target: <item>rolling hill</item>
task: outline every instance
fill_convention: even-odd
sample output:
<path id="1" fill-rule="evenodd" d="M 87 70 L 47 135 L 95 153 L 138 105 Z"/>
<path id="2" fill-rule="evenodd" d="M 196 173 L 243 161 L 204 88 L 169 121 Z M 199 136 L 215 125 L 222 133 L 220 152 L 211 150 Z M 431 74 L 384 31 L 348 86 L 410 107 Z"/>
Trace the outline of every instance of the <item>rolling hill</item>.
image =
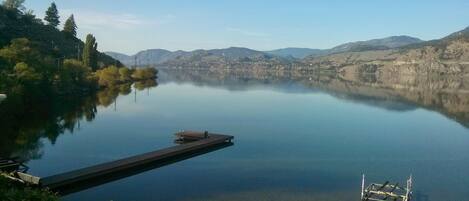
<path id="1" fill-rule="evenodd" d="M 379 50 L 392 49 L 401 47 L 413 44 L 417 44 L 425 41 L 414 37 L 406 36 L 392 36 L 390 37 L 361 41 L 351 42 L 339 45 L 329 49 L 321 49 L 299 48 L 288 48 L 266 51 L 266 53 L 284 57 L 290 57 L 298 59 L 303 59 L 309 56 L 321 56 L 345 52 L 356 52 L 374 50 Z"/>
<path id="2" fill-rule="evenodd" d="M 407 36 L 392 36 L 392 37 L 347 43 L 328 49 L 293 48 L 287 48 L 268 51 L 259 51 L 241 47 L 233 47 L 222 49 L 201 50 L 203 49 L 191 51 L 170 51 L 162 49 L 152 49 L 141 51 L 134 55 L 127 55 L 115 52 L 104 52 L 108 55 L 120 61 L 127 66 L 139 65 L 143 65 L 182 64 L 183 62 L 190 63 L 198 62 L 197 59 L 201 59 L 203 57 L 210 57 L 211 60 L 216 60 L 214 57 L 228 61 L 234 61 L 242 59 L 258 60 L 264 62 L 272 59 L 283 62 L 303 59 L 309 56 L 321 56 L 345 52 L 356 52 L 374 50 L 382 50 L 396 48 L 408 45 L 420 43 L 423 41 L 419 39 Z M 175 61 L 176 58 L 180 61 Z M 193 62 L 189 60 L 194 59 Z"/>
<path id="3" fill-rule="evenodd" d="M 277 50 L 266 51 L 266 53 L 279 56 L 288 58 L 289 57 L 298 59 L 302 59 L 308 56 L 313 55 L 318 55 L 323 54 L 324 50 L 319 49 L 301 48 L 289 47 L 291 48 L 275 49 Z"/>
<path id="4" fill-rule="evenodd" d="M 261 60 L 259 61 L 276 60 L 285 60 L 280 57 L 263 52 L 241 47 L 229 47 L 231 48 L 206 50 L 182 51 L 171 51 L 160 49 L 152 49 L 139 52 L 136 54 L 131 56 L 115 52 L 106 52 L 106 54 L 120 61 L 124 64 L 130 66 L 137 64 L 138 65 L 182 65 L 198 63 L 209 61 L 218 62 L 242 61 L 254 61 Z"/>

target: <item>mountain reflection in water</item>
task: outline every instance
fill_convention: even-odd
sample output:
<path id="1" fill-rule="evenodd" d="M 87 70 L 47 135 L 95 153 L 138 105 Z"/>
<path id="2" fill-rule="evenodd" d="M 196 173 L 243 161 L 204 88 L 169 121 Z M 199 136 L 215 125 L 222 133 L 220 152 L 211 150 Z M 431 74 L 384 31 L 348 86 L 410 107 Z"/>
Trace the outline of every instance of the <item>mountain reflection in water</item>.
<path id="1" fill-rule="evenodd" d="M 420 77 L 400 75 L 350 74 L 346 75 L 342 74 L 310 73 L 291 71 L 255 71 L 211 70 L 181 70 L 167 69 L 161 71 L 160 83 L 172 82 L 181 83 L 189 83 L 200 86 L 208 86 L 236 91 L 257 88 L 269 88 L 287 93 L 324 92 L 337 98 L 394 111 L 409 111 L 421 107 L 439 112 L 469 128 L 469 80 L 462 77 L 457 77 L 433 75 Z"/>

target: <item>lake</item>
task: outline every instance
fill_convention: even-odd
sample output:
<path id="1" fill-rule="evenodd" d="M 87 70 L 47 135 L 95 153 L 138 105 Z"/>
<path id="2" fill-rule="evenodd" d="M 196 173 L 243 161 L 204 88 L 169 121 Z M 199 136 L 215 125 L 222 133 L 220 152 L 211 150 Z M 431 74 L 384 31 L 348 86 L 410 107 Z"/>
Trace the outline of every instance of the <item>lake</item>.
<path id="1" fill-rule="evenodd" d="M 125 87 L 116 91 L 104 91 L 92 98 L 78 101 L 74 106 L 65 107 L 63 114 L 59 112 L 48 121 L 36 121 L 21 128 L 17 137 L 2 148 L 4 152 L 28 157 L 29 174 L 46 176 L 150 151 L 173 145 L 174 133 L 181 130 L 206 130 L 235 136 L 234 145 L 209 153 L 81 191 L 63 197 L 64 201 L 94 200 L 133 201 L 142 200 L 242 200 L 246 201 L 271 200 L 287 201 L 312 200 L 360 200 L 361 173 L 366 174 L 368 183 L 389 181 L 404 184 L 407 177 L 414 176 L 414 200 L 426 201 L 469 200 L 469 82 L 462 78 L 430 77 L 410 77 L 351 75 L 346 76 L 276 72 L 244 72 L 193 70 L 160 70 L 158 85 Z"/>

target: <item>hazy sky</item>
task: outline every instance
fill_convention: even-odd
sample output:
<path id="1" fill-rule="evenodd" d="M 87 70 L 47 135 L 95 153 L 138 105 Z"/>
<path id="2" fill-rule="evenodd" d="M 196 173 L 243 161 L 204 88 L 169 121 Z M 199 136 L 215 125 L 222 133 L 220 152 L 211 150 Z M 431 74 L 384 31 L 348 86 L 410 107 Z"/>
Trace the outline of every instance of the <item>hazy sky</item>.
<path id="1" fill-rule="evenodd" d="M 83 38 L 88 33 L 92 33 L 97 37 L 100 51 L 114 51 L 133 54 L 140 50 L 158 48 L 173 50 L 184 50 L 222 48 L 233 46 L 240 46 L 262 50 L 290 47 L 329 48 L 345 42 L 385 37 L 395 35 L 410 35 L 426 40 L 439 38 L 469 26 L 469 0 L 356 0 L 352 1 L 326 0 L 321 1 L 307 0 L 224 0 L 165 0 L 55 0 L 63 22 L 72 12 L 77 20 L 79 37 Z M 38 17 L 43 17 L 45 11 L 52 1 L 48 0 L 26 0 L 26 7 L 33 10 Z"/>

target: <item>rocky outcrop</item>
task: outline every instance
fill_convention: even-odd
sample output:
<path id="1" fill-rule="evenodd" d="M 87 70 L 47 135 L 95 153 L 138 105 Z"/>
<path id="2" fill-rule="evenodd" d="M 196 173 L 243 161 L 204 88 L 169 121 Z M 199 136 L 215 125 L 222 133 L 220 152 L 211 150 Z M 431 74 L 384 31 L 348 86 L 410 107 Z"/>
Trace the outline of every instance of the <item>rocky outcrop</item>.
<path id="1" fill-rule="evenodd" d="M 309 57 L 303 60 L 304 64 L 314 68 L 331 70 L 344 73 L 387 73 L 407 75 L 418 75 L 439 74 L 465 76 L 469 76 L 469 31 L 463 30 L 442 39 L 423 43 L 418 45 L 408 46 L 391 50 L 381 50 L 354 52 L 349 52 L 317 57 Z"/>
<path id="2" fill-rule="evenodd" d="M 350 52 L 337 54 L 321 57 L 310 58 L 304 61 L 308 65 L 313 68 L 331 70 L 344 73 L 389 73 L 407 75 L 416 75 L 437 74 L 454 75 L 469 76 L 469 41 L 463 40 L 453 40 L 443 47 L 433 46 L 431 45 L 413 49 L 373 51 L 357 52 Z"/>

